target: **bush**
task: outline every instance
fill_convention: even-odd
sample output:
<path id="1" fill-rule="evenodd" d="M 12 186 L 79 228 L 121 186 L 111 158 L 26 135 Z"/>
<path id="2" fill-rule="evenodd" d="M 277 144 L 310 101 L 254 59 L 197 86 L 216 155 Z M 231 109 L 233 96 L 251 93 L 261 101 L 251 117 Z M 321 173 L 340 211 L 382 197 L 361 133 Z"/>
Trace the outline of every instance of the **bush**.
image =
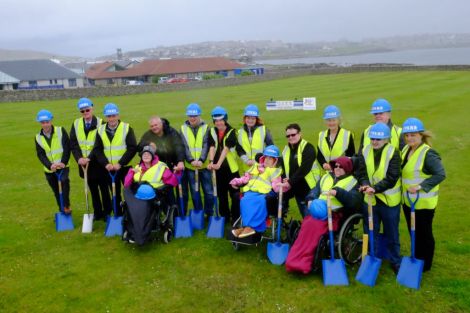
<path id="1" fill-rule="evenodd" d="M 202 79 L 205 80 L 219 79 L 224 78 L 224 76 L 220 74 L 207 74 L 203 75 Z"/>
<path id="2" fill-rule="evenodd" d="M 243 71 L 240 73 L 240 76 L 251 76 L 255 74 L 251 71 L 245 71 L 247 70 Z"/>

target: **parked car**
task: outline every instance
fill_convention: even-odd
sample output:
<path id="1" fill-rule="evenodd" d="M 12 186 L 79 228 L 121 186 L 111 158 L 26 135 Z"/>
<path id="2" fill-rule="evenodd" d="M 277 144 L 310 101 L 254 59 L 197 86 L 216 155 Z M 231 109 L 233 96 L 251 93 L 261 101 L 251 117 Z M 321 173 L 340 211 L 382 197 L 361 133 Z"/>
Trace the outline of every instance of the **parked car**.
<path id="1" fill-rule="evenodd" d="M 143 85 L 144 83 L 143 81 L 137 80 L 130 80 L 125 84 L 130 85 Z"/>
<path id="2" fill-rule="evenodd" d="M 167 80 L 167 83 L 184 83 L 189 82 L 189 79 L 185 78 L 171 78 Z"/>

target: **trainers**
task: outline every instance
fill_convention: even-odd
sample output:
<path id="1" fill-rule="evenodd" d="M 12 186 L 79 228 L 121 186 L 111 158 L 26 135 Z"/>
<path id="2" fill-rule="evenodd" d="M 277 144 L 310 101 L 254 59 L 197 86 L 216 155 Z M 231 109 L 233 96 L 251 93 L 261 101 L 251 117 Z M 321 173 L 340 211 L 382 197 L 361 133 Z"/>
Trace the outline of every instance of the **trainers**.
<path id="1" fill-rule="evenodd" d="M 241 238 L 249 237 L 250 236 L 255 234 L 257 232 L 250 227 L 245 227 L 241 233 L 240 233 L 238 237 Z"/>
<path id="2" fill-rule="evenodd" d="M 239 235 L 243 232 L 244 228 L 239 228 L 237 229 L 232 229 L 232 232 L 233 236 L 238 237 L 239 237 Z"/>

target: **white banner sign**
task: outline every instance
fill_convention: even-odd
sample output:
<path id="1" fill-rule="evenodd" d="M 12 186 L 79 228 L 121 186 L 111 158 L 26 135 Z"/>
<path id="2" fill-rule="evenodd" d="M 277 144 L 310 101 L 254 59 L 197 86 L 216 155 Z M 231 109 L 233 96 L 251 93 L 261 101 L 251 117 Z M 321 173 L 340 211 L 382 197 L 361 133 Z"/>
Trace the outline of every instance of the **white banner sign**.
<path id="1" fill-rule="evenodd" d="M 316 110 L 316 98 L 312 97 L 314 98 L 303 98 L 303 100 L 295 100 L 273 101 L 268 101 L 266 104 L 266 109 L 267 111 L 278 110 Z"/>

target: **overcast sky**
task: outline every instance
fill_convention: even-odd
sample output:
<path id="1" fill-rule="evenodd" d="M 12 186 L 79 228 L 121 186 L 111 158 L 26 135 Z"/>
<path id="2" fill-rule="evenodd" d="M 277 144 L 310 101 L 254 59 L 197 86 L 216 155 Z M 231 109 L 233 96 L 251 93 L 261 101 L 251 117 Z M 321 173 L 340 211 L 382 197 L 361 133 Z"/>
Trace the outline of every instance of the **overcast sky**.
<path id="1" fill-rule="evenodd" d="M 209 41 L 236 40 L 281 40 L 285 42 L 296 42 L 333 41 L 341 39 L 358 40 L 365 38 L 428 33 L 470 33 L 470 0 L 278 0 L 137 0 L 1 0 L 0 5 L 0 49 L 25 49 L 49 52 L 64 55 L 92 57 L 115 53 L 116 48 L 122 48 L 124 52 L 155 47 Z"/>

